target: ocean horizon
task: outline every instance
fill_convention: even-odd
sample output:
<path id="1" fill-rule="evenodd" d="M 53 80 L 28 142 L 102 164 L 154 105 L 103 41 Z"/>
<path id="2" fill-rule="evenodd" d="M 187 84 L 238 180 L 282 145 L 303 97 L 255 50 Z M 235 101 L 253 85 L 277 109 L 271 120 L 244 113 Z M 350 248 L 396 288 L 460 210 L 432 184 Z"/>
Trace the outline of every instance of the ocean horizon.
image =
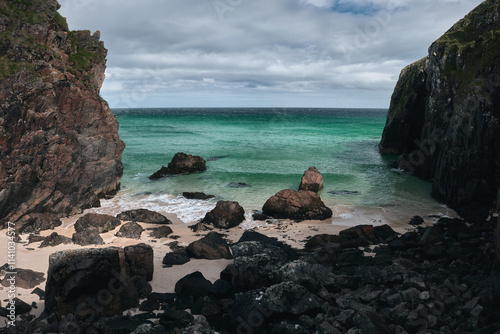
<path id="1" fill-rule="evenodd" d="M 453 215 L 452 211 L 431 197 L 431 183 L 393 169 L 389 166 L 395 157 L 380 155 L 377 147 L 386 121 L 387 109 L 333 108 L 134 108 L 130 109 L 112 109 L 120 123 L 119 133 L 126 146 L 123 154 L 124 174 L 121 181 L 121 190 L 116 198 L 103 202 L 103 212 L 111 208 L 135 209 L 140 207 L 175 214 L 186 223 L 198 221 L 221 200 L 239 201 L 247 213 L 247 221 L 251 221 L 251 214 L 260 210 L 267 199 L 282 189 L 298 189 L 303 172 L 313 165 L 324 175 L 325 188 L 320 193 L 321 198 L 334 212 L 333 222 L 356 225 L 360 215 L 372 214 L 375 218 L 382 214 L 396 220 L 404 220 L 416 215 Z M 160 168 L 167 165 L 177 152 L 198 155 L 207 160 L 207 172 L 175 176 L 152 181 L 148 177 Z M 182 197 L 182 193 L 195 191 L 217 196 L 211 200 L 189 200 Z"/>

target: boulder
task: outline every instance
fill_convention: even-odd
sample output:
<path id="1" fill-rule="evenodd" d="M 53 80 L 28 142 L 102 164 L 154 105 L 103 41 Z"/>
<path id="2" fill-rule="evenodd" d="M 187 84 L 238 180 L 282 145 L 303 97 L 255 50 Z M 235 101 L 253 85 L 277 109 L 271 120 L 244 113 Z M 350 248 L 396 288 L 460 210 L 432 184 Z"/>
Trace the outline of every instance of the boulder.
<path id="1" fill-rule="evenodd" d="M 266 201 L 263 207 L 263 213 L 272 217 L 282 219 L 291 219 L 299 221 L 306 220 L 324 220 L 332 217 L 332 210 L 325 205 L 318 194 L 314 192 L 306 190 L 295 191 L 291 189 L 287 189 L 279 192 Z"/>
<path id="2" fill-rule="evenodd" d="M 137 306 L 139 301 L 138 293 L 131 279 L 126 273 L 120 258 L 120 250 L 116 248 L 101 248 L 99 249 L 86 249 L 61 251 L 51 254 L 49 258 L 49 266 L 46 287 L 45 310 L 48 314 L 56 313 L 59 318 L 71 313 L 78 319 L 92 322 L 102 317 L 117 315 L 130 308 Z"/>
<path id="3" fill-rule="evenodd" d="M 216 232 L 209 232 L 205 237 L 201 239 L 191 243 L 186 250 L 189 257 L 200 259 L 207 259 L 211 260 L 216 259 L 233 259 L 227 242 L 223 239 L 221 235 Z"/>
<path id="4" fill-rule="evenodd" d="M 167 238 L 171 233 L 172 235 L 173 231 L 170 227 L 166 226 L 162 226 L 157 228 L 151 229 L 150 236 L 156 239 Z"/>
<path id="5" fill-rule="evenodd" d="M 16 280 L 15 283 L 16 287 L 26 289 L 31 289 L 39 285 L 45 281 L 45 274 L 40 272 L 36 272 L 32 270 L 28 269 L 16 268 L 15 271 L 18 274 L 15 276 Z M 0 283 L 5 287 L 10 287 L 11 283 L 7 280 L 12 276 L 7 274 Z"/>
<path id="6" fill-rule="evenodd" d="M 310 167 L 307 171 L 305 171 L 302 177 L 301 182 L 299 186 L 299 190 L 307 190 L 315 192 L 319 192 L 323 187 L 323 178 L 322 174 L 318 171 L 318 169 L 314 167 Z"/>
<path id="7" fill-rule="evenodd" d="M 82 246 L 93 245 L 104 245 L 105 243 L 101 236 L 93 229 L 88 230 L 77 233 L 72 234 L 72 241 L 77 244 Z"/>
<path id="8" fill-rule="evenodd" d="M 40 231 L 52 229 L 61 225 L 62 225 L 62 221 L 56 215 L 47 213 L 32 213 L 22 217 L 16 224 L 16 229 L 20 234 L 29 233 L 39 233 Z"/>
<path id="9" fill-rule="evenodd" d="M 201 272 L 198 271 L 187 275 L 178 281 L 175 285 L 175 291 L 177 295 L 188 296 L 186 297 L 192 296 L 196 298 L 209 296 L 213 294 L 213 285 L 210 281 L 205 278 Z"/>
<path id="10" fill-rule="evenodd" d="M 207 213 L 201 222 L 207 224 L 211 224 L 215 227 L 223 229 L 228 229 L 237 226 L 245 220 L 244 209 L 240 206 L 238 202 L 230 201 L 219 201 L 214 209 Z"/>
<path id="11" fill-rule="evenodd" d="M 134 210 L 124 211 L 116 216 L 117 219 L 125 221 L 140 222 L 150 224 L 173 224 L 168 218 L 161 214 L 156 212 L 145 209 L 138 209 Z"/>
<path id="12" fill-rule="evenodd" d="M 181 152 L 178 152 L 173 158 L 167 167 L 163 167 L 148 178 L 152 179 L 152 180 L 161 178 L 168 175 L 184 174 L 188 174 L 205 171 L 206 169 L 206 163 L 204 159 L 198 156 L 189 155 Z"/>
<path id="13" fill-rule="evenodd" d="M 181 265 L 186 263 L 190 261 L 190 258 L 184 250 L 180 250 L 182 251 L 177 251 L 171 252 L 166 254 L 163 259 L 162 262 L 165 267 L 171 267 L 174 265 Z"/>
<path id="14" fill-rule="evenodd" d="M 121 224 L 120 220 L 112 216 L 108 215 L 92 213 L 88 213 L 77 220 L 74 226 L 76 233 L 82 232 L 86 230 L 93 230 L 96 234 L 105 233 L 114 229 Z"/>
<path id="15" fill-rule="evenodd" d="M 53 232 L 52 234 L 45 238 L 44 239 L 39 247 L 40 248 L 49 247 L 53 247 L 62 244 L 66 244 L 73 243 L 72 239 L 64 236 L 59 235 L 57 232 Z"/>
<path id="16" fill-rule="evenodd" d="M 134 239 L 140 239 L 143 230 L 142 226 L 135 222 L 130 222 L 121 226 L 119 230 L 115 235 L 118 237 Z"/>
<path id="17" fill-rule="evenodd" d="M 154 255 L 152 247 L 143 243 L 131 246 L 124 247 L 125 261 L 125 267 L 126 273 L 130 276 L 137 276 L 144 277 L 147 281 L 151 281 L 153 279 L 154 267 L 153 261 Z"/>
<path id="18" fill-rule="evenodd" d="M 202 192 L 183 192 L 182 196 L 188 199 L 207 200 L 215 197 L 216 196 L 210 195 L 208 195 Z"/>

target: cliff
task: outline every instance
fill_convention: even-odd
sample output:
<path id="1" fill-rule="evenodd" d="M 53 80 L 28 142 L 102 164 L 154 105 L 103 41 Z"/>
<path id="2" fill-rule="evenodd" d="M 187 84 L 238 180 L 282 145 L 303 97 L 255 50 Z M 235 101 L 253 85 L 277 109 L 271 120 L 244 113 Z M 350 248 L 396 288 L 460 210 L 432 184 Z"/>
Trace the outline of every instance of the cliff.
<path id="1" fill-rule="evenodd" d="M 430 46 L 428 56 L 403 69 L 393 94 L 385 128 L 379 147 L 382 154 L 400 154 L 395 166 L 416 175 L 433 181 L 433 196 L 445 202 L 465 218 L 472 220 L 483 220 L 493 208 L 500 181 L 500 5 L 499 0 L 486 0 Z"/>
<path id="2" fill-rule="evenodd" d="M 0 0 L 0 226 L 9 221 L 18 222 L 17 229 L 25 232 L 42 228 L 54 218 L 80 212 L 86 208 L 99 205 L 99 198 L 114 194 L 119 188 L 119 180 L 122 174 L 121 154 L 125 146 L 118 136 L 118 122 L 106 103 L 99 95 L 104 76 L 107 51 L 100 40 L 99 31 L 91 35 L 89 31 L 69 31 L 66 21 L 57 11 L 60 6 L 56 0 Z"/>

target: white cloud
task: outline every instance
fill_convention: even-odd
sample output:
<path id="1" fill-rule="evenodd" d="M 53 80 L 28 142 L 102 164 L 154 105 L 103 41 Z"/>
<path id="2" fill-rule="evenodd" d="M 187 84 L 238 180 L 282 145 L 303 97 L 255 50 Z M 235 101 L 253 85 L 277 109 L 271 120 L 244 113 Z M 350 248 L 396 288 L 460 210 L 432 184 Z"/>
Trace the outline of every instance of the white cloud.
<path id="1" fill-rule="evenodd" d="M 407 0 L 217 0 L 228 6 L 222 15 L 210 0 L 147 0 L 142 2 L 127 0 L 60 0 L 62 15 L 67 16 L 70 29 L 100 30 L 102 39 L 109 50 L 107 76 L 101 94 L 114 106 L 155 106 L 162 107 L 187 105 L 234 106 L 268 106 L 387 107 L 401 68 L 426 55 L 428 46 L 454 23 L 481 2 L 481 0 L 423 0 L 418 2 Z"/>

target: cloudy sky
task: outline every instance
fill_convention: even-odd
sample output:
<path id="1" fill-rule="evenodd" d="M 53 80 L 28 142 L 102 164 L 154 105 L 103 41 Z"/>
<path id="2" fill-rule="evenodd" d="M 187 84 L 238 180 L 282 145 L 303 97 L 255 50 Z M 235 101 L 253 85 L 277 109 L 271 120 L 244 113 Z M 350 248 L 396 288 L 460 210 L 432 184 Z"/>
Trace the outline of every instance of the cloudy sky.
<path id="1" fill-rule="evenodd" d="M 68 19 L 70 29 L 99 30 L 105 45 L 109 50 L 106 77 L 101 93 L 112 107 L 363 107 L 387 108 L 401 68 L 425 56 L 431 43 L 482 1 L 478 0 L 145 0 L 59 0 L 62 6 L 59 12 Z"/>

